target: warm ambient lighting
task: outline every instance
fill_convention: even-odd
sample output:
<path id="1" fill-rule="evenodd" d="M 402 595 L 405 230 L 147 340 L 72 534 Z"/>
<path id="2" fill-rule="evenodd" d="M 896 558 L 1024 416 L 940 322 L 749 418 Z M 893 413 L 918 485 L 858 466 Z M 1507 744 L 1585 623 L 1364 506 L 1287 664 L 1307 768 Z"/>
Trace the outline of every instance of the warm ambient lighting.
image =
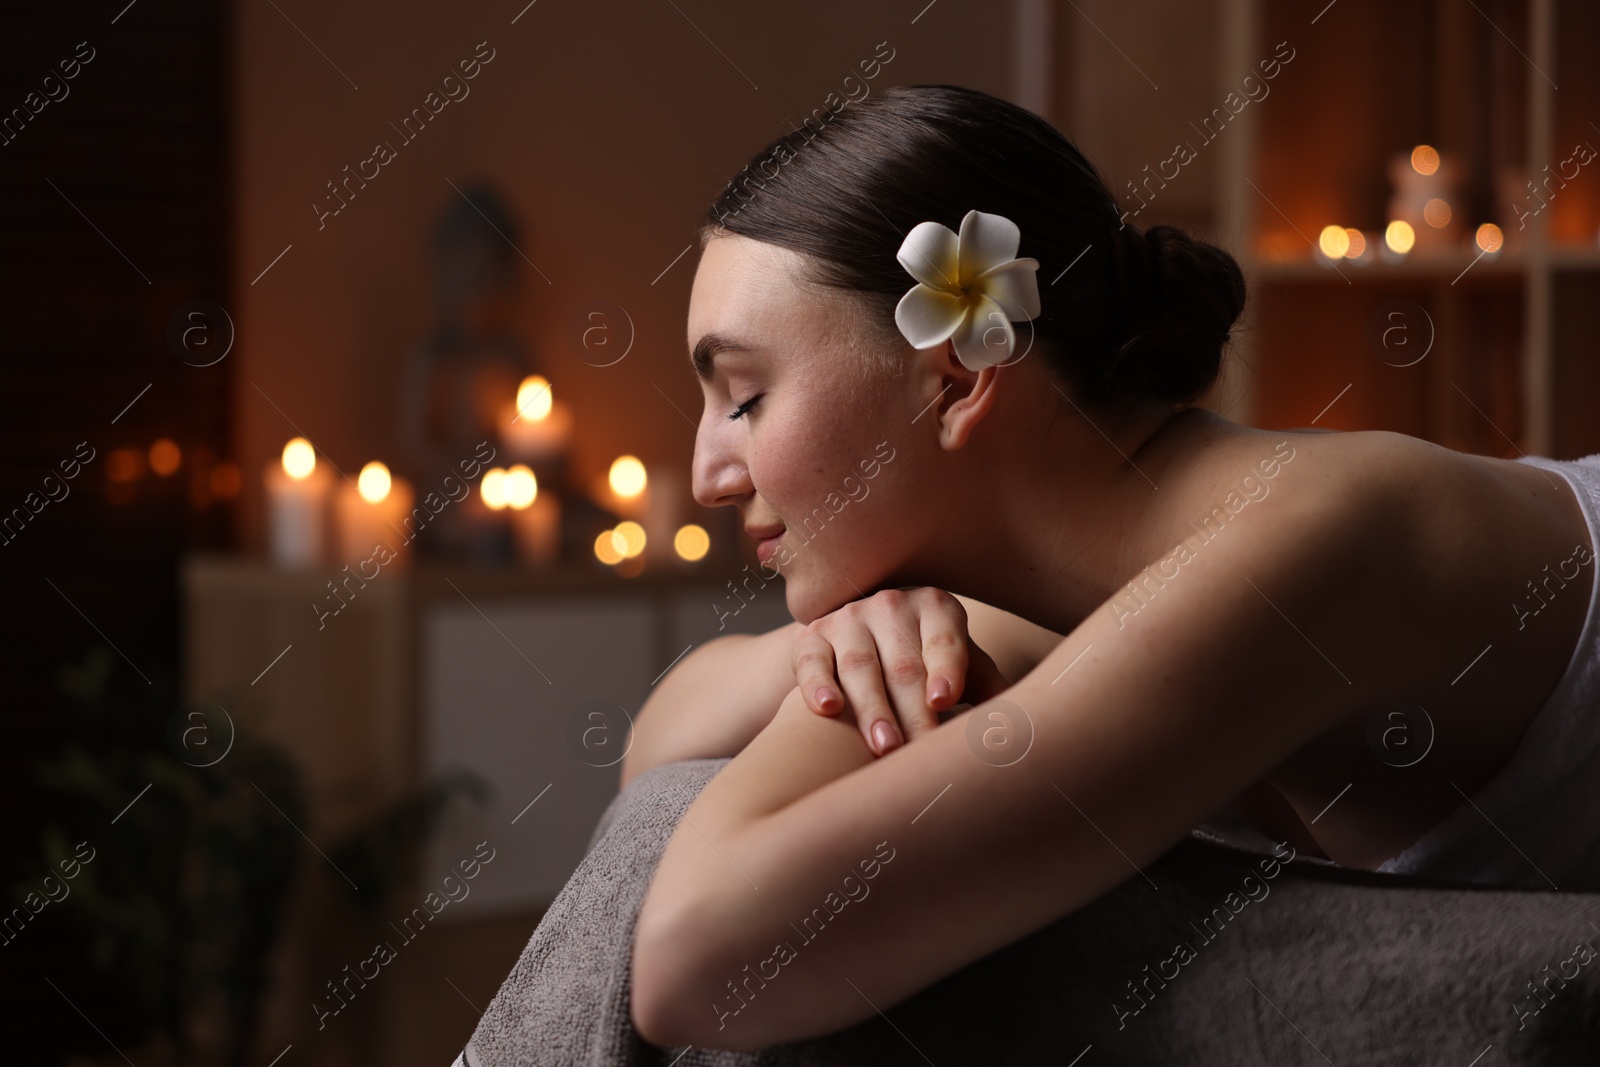
<path id="1" fill-rule="evenodd" d="M 1503 235 L 1501 229 L 1493 223 L 1484 223 L 1477 228 L 1475 239 L 1478 247 L 1487 253 L 1493 253 L 1499 251 L 1503 243 Z"/>
<path id="2" fill-rule="evenodd" d="M 620 523 L 613 532 L 618 547 L 624 558 L 632 558 L 643 552 L 647 541 L 646 533 L 642 525 L 631 520 Z"/>
<path id="3" fill-rule="evenodd" d="M 522 421 L 536 422 L 544 420 L 551 413 L 553 402 L 550 384 L 543 376 L 534 375 L 525 378 L 519 387 L 516 399 L 516 407 Z"/>
<path id="4" fill-rule="evenodd" d="M 525 465 L 518 464 L 506 471 L 504 477 L 504 503 L 514 510 L 524 510 L 532 504 L 537 495 L 537 481 L 531 469 Z"/>
<path id="5" fill-rule="evenodd" d="M 143 476 L 146 460 L 144 452 L 131 446 L 114 450 L 108 457 L 106 469 L 108 480 L 118 483 L 132 482 Z"/>
<path id="6" fill-rule="evenodd" d="M 1415 235 L 1411 225 L 1403 220 L 1396 220 L 1389 223 L 1385 232 L 1385 242 L 1388 248 L 1397 254 L 1404 254 L 1410 251 L 1415 241 Z"/>
<path id="7" fill-rule="evenodd" d="M 1348 246 L 1344 257 L 1351 259 L 1359 259 L 1366 251 L 1366 239 L 1362 232 L 1358 229 L 1351 227 L 1344 229 L 1348 240 Z"/>
<path id="8" fill-rule="evenodd" d="M 643 462 L 631 455 L 624 455 L 615 460 L 609 469 L 609 486 L 618 497 L 626 499 L 637 497 L 647 486 L 647 475 Z"/>
<path id="9" fill-rule="evenodd" d="M 148 459 L 151 470 L 159 476 L 169 476 L 177 470 L 181 463 L 181 452 L 178 445 L 172 439 L 163 437 L 153 442 L 149 450 Z"/>
<path id="10" fill-rule="evenodd" d="M 1432 147 L 1428 145 L 1417 145 L 1411 153 L 1411 163 L 1414 170 L 1420 175 L 1430 175 L 1436 172 L 1439 166 L 1440 158 L 1438 152 Z"/>
<path id="11" fill-rule="evenodd" d="M 282 467 L 289 477 L 295 480 L 303 480 L 311 475 L 316 465 L 315 451 L 310 442 L 301 437 L 296 437 L 286 444 L 282 453 Z"/>
<path id="12" fill-rule="evenodd" d="M 607 529 L 598 535 L 594 544 L 594 554 L 599 561 L 608 565 L 614 565 L 622 561 L 624 556 L 619 546 L 614 530 Z"/>
<path id="13" fill-rule="evenodd" d="M 223 462 L 212 468 L 210 475 L 210 485 L 212 493 L 219 498 L 231 498 L 237 495 L 241 487 L 242 478 L 238 465 L 232 462 Z"/>
<path id="14" fill-rule="evenodd" d="M 679 528 L 674 538 L 674 548 L 679 557 L 689 562 L 698 561 L 706 555 L 710 546 L 710 540 L 707 531 L 698 525 L 688 524 Z"/>
<path id="15" fill-rule="evenodd" d="M 507 484 L 507 473 L 504 469 L 496 467 L 485 472 L 480 482 L 480 493 L 484 504 L 492 510 L 503 510 L 508 504 Z"/>
<path id="16" fill-rule="evenodd" d="M 1442 228 L 1448 225 L 1453 215 L 1449 203 L 1441 198 L 1433 198 L 1427 201 L 1423 212 L 1425 221 L 1434 228 Z"/>
<path id="17" fill-rule="evenodd" d="M 357 489 L 360 497 L 369 504 L 377 504 L 386 499 L 390 493 L 392 481 L 388 468 L 381 462 L 373 461 L 366 464 L 358 474 Z"/>
<path id="18" fill-rule="evenodd" d="M 1330 259 L 1342 258 L 1349 249 L 1349 238 L 1345 228 L 1335 225 L 1329 225 L 1324 227 L 1319 236 L 1319 246 L 1323 254 Z"/>

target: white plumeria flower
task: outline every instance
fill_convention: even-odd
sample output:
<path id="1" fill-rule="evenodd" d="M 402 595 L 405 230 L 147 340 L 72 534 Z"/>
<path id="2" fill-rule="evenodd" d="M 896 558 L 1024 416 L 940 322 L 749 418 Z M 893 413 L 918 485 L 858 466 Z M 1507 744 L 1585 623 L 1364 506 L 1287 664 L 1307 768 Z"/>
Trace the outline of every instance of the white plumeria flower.
<path id="1" fill-rule="evenodd" d="M 927 349 L 952 339 L 959 362 L 972 371 L 1009 360 L 1015 344 L 1014 320 L 1031 320 L 1040 314 L 1036 258 L 1015 258 L 1020 244 L 1020 227 L 1004 216 L 972 210 L 961 219 L 959 236 L 944 225 L 929 220 L 918 224 L 907 234 L 897 254 L 898 261 L 920 283 L 905 293 L 895 308 L 896 325 L 914 348 Z"/>

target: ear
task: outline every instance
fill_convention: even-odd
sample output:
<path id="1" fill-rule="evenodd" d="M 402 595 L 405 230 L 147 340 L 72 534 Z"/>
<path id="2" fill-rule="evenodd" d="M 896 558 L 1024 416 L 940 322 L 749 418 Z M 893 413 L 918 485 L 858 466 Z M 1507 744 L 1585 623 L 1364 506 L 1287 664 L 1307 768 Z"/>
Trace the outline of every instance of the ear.
<path id="1" fill-rule="evenodd" d="M 951 451 L 964 447 L 977 426 L 988 416 L 996 403 L 999 368 L 991 366 L 975 372 L 966 368 L 957 357 L 953 341 L 947 341 L 942 347 L 926 350 L 930 363 L 930 376 L 934 378 L 938 397 L 932 406 L 938 420 L 940 446 Z"/>

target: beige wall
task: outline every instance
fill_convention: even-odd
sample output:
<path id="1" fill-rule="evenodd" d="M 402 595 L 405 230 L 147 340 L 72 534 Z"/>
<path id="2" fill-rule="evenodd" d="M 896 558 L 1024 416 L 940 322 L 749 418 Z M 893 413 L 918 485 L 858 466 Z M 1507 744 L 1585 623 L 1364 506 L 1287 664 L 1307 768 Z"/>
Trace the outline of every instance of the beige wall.
<path id="1" fill-rule="evenodd" d="M 706 203 L 749 156 L 816 106 L 887 39 L 896 55 L 873 85 L 947 81 L 1005 95 L 1011 88 L 1009 4 L 940 0 L 918 16 L 922 3 L 741 4 L 716 0 L 634 3 L 538 0 L 512 25 L 522 0 L 448 7 L 411 1 L 316 4 L 237 4 L 235 278 L 237 449 L 246 473 L 241 531 L 248 546 L 261 545 L 260 469 L 298 427 L 350 474 L 367 459 L 397 456 L 394 425 L 402 364 L 432 326 L 424 241 L 457 186 L 482 175 L 500 185 L 523 224 L 522 250 L 551 281 L 525 267 L 519 318 L 522 336 L 578 416 L 574 460 L 581 472 L 600 470 L 619 452 L 688 465 L 694 430 L 661 394 L 697 418 L 700 394 L 686 365 L 684 327 L 695 252 L 653 281 L 689 243 Z M 593 299 L 614 301 L 631 315 L 638 337 L 628 358 L 609 368 L 588 367 L 567 346 L 568 325 Z M 484 40 L 496 51 L 464 100 L 446 105 L 416 140 L 403 146 L 391 128 Z M 394 142 L 398 156 L 320 231 L 311 204 L 326 196 L 325 183 L 369 156 L 378 140 Z M 259 281 L 251 282 L 289 244 L 292 248 Z"/>

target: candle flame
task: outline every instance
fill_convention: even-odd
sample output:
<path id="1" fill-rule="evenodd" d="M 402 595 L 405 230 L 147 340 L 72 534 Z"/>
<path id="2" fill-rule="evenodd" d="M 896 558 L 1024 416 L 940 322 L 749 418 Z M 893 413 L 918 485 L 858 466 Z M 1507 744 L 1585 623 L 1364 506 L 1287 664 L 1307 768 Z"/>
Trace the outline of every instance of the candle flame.
<path id="1" fill-rule="evenodd" d="M 1330 259 L 1335 259 L 1343 257 L 1349 249 L 1349 237 L 1345 228 L 1331 224 L 1323 228 L 1319 236 L 1319 246 L 1324 255 Z"/>
<path id="2" fill-rule="evenodd" d="M 525 378 L 518 389 L 516 405 L 521 419 L 532 422 L 539 422 L 548 417 L 552 409 L 553 400 L 549 381 L 541 376 L 533 375 Z"/>
<path id="3" fill-rule="evenodd" d="M 535 475 L 527 465 L 518 464 L 506 471 L 504 477 L 504 496 L 505 504 L 515 510 L 524 510 L 532 504 L 537 494 L 537 483 Z"/>
<path id="4" fill-rule="evenodd" d="M 608 529 L 603 531 L 598 535 L 594 544 L 594 551 L 596 558 L 601 562 L 611 566 L 621 562 L 624 557 L 622 551 L 618 545 L 614 530 Z"/>
<path id="5" fill-rule="evenodd" d="M 480 486 L 480 491 L 483 502 L 492 510 L 503 510 L 508 504 L 506 484 L 507 472 L 499 467 L 488 470 L 483 476 Z"/>
<path id="6" fill-rule="evenodd" d="M 316 455 L 313 446 L 304 437 L 297 437 L 290 440 L 285 446 L 282 453 L 282 465 L 287 475 L 294 480 L 302 480 L 310 476 L 316 465 Z"/>
<path id="7" fill-rule="evenodd" d="M 359 473 L 357 483 L 358 493 L 365 502 L 376 505 L 387 498 L 391 490 L 392 480 L 388 468 L 381 462 L 373 461 L 366 464 Z"/>
<path id="8" fill-rule="evenodd" d="M 609 469 L 609 484 L 613 492 L 623 499 L 633 499 L 643 492 L 647 484 L 647 475 L 643 462 L 631 455 L 623 455 L 615 460 Z"/>
<path id="9" fill-rule="evenodd" d="M 688 524 L 679 528 L 674 538 L 674 548 L 680 558 L 692 562 L 703 558 L 709 550 L 710 540 L 707 531 L 697 524 Z"/>
<path id="10" fill-rule="evenodd" d="M 1401 254 L 1409 252 L 1414 245 L 1415 237 L 1414 231 L 1410 224 L 1402 220 L 1394 220 L 1388 224 L 1385 233 L 1385 242 L 1392 251 Z"/>
<path id="11" fill-rule="evenodd" d="M 614 539 L 624 558 L 631 558 L 637 556 L 644 550 L 647 538 L 645 530 L 637 521 L 626 521 L 619 524 L 613 532 Z"/>

